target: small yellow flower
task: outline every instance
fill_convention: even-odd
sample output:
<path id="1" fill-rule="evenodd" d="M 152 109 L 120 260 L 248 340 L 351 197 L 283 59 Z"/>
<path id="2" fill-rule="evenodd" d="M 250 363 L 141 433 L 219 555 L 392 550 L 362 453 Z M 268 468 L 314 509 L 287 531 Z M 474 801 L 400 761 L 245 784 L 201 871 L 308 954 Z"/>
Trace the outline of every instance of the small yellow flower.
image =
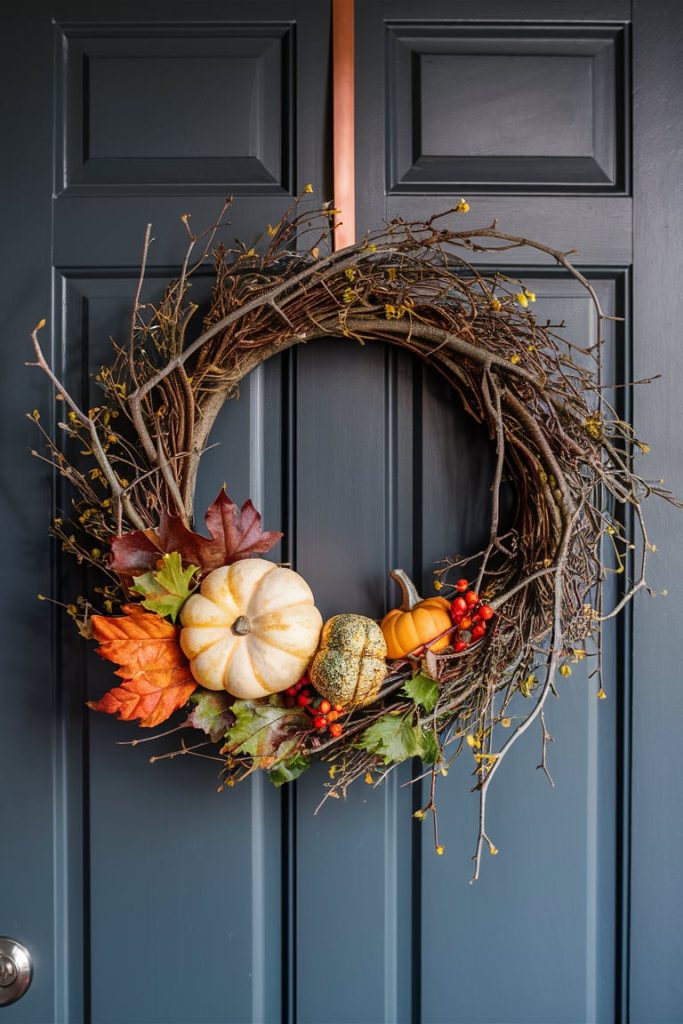
<path id="1" fill-rule="evenodd" d="M 311 183 L 307 183 L 304 187 L 303 192 L 305 194 L 312 194 L 314 193 L 314 189 Z"/>
<path id="2" fill-rule="evenodd" d="M 392 281 L 396 280 L 397 275 L 397 271 L 395 267 L 389 267 L 387 270 L 387 276 L 388 280 Z"/>
<path id="3" fill-rule="evenodd" d="M 435 590 L 439 591 L 443 589 L 443 584 L 440 580 L 436 580 L 433 585 Z"/>
<path id="4" fill-rule="evenodd" d="M 440 769 L 440 773 L 443 777 L 447 777 L 448 775 L 448 768 L 444 766 Z"/>
<path id="5" fill-rule="evenodd" d="M 367 785 L 373 785 L 373 778 L 371 772 L 366 772 L 364 780 Z"/>
<path id="6" fill-rule="evenodd" d="M 354 290 L 349 287 L 344 290 L 342 294 L 342 299 L 345 304 L 349 304 L 353 302 L 355 295 Z"/>
<path id="7" fill-rule="evenodd" d="M 521 360 L 521 356 L 517 353 L 516 353 L 511 356 L 510 361 L 513 365 L 517 365 Z"/>
<path id="8" fill-rule="evenodd" d="M 475 748 L 478 744 L 476 739 L 474 735 L 469 732 L 466 737 L 466 741 L 467 745 L 471 748 Z"/>
<path id="9" fill-rule="evenodd" d="M 96 547 L 95 547 L 91 550 L 91 554 L 93 558 L 100 558 L 102 553 L 100 549 Z"/>
<path id="10" fill-rule="evenodd" d="M 485 763 L 489 766 L 496 762 L 498 759 L 499 755 L 495 753 L 478 753 L 474 755 L 475 760 L 480 763 Z"/>
<path id="11" fill-rule="evenodd" d="M 459 213 L 467 213 L 470 209 L 470 205 L 462 196 L 455 208 L 455 211 Z"/>
<path id="12" fill-rule="evenodd" d="M 502 719 L 500 724 L 505 728 L 509 728 L 511 725 L 512 721 L 510 717 L 506 717 Z"/>
<path id="13" fill-rule="evenodd" d="M 257 254 L 256 253 L 255 249 L 252 247 L 247 251 L 246 256 L 249 257 L 253 257 Z"/>
<path id="14" fill-rule="evenodd" d="M 525 295 L 529 302 L 535 303 L 536 301 L 536 294 L 532 291 L 527 290 L 529 289 L 525 289 Z"/>
<path id="15" fill-rule="evenodd" d="M 650 445 L 644 442 L 636 441 L 638 448 L 644 453 L 648 454 L 651 450 Z"/>
<path id="16" fill-rule="evenodd" d="M 502 310 L 502 304 L 498 298 L 494 296 L 491 300 L 490 304 L 492 309 L 496 312 Z"/>
<path id="17" fill-rule="evenodd" d="M 601 687 L 598 692 L 597 696 L 599 700 L 603 700 L 607 698 L 607 695 L 604 689 Z"/>
<path id="18" fill-rule="evenodd" d="M 42 318 L 38 323 L 36 326 L 36 330 L 38 330 L 43 329 L 46 325 L 46 319 Z"/>
<path id="19" fill-rule="evenodd" d="M 34 409 L 31 415 L 33 419 L 37 422 L 40 420 L 40 413 L 38 409 Z"/>
<path id="20" fill-rule="evenodd" d="M 332 764 L 328 770 L 328 775 L 330 779 L 334 779 L 338 769 L 338 767 L 339 766 Z"/>
<path id="21" fill-rule="evenodd" d="M 497 855 L 499 851 L 497 847 L 492 843 L 489 843 L 489 851 L 492 856 L 496 856 Z"/>
<path id="22" fill-rule="evenodd" d="M 524 697 L 529 697 L 536 682 L 536 678 L 532 673 L 528 677 L 520 682 L 519 687 L 520 691 Z"/>
<path id="23" fill-rule="evenodd" d="M 319 258 L 318 257 L 320 253 L 319 247 L 315 246 L 311 251 L 311 255 L 315 258 Z"/>
<path id="24" fill-rule="evenodd" d="M 574 648 L 572 652 L 573 654 L 573 659 L 575 662 L 579 662 L 585 659 L 586 655 L 585 649 L 581 648 Z"/>
<path id="25" fill-rule="evenodd" d="M 527 347 L 527 351 L 531 353 L 535 352 L 537 349 L 536 345 L 530 344 Z"/>
<path id="26" fill-rule="evenodd" d="M 572 673 L 572 668 L 567 664 L 565 663 L 560 666 L 559 671 L 560 675 L 564 677 L 569 677 Z"/>
<path id="27" fill-rule="evenodd" d="M 421 809 L 414 812 L 413 817 L 418 820 L 423 820 L 426 816 L 426 812 Z"/>
<path id="28" fill-rule="evenodd" d="M 525 293 L 521 292 L 516 294 L 516 298 L 520 305 L 525 308 L 528 307 L 528 299 Z"/>
<path id="29" fill-rule="evenodd" d="M 445 847 L 440 844 L 436 846 L 436 852 L 439 856 L 443 855 L 445 851 Z"/>
<path id="30" fill-rule="evenodd" d="M 349 281 L 353 281 L 356 275 L 356 272 L 354 268 L 347 268 L 344 272 L 345 276 Z"/>
<path id="31" fill-rule="evenodd" d="M 598 414 L 594 413 L 584 420 L 584 427 L 590 436 L 597 440 L 601 437 L 602 431 L 602 421 Z"/>
<path id="32" fill-rule="evenodd" d="M 267 233 L 270 237 L 274 237 L 277 232 L 277 228 L 272 226 L 271 224 L 268 224 L 267 229 Z"/>

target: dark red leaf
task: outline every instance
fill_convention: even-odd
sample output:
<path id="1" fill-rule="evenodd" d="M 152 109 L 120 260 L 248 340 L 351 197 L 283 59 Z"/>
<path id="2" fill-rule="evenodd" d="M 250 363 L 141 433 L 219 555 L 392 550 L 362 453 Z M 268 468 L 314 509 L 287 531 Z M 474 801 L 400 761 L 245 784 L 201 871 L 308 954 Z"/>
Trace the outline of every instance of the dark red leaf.
<path id="1" fill-rule="evenodd" d="M 154 532 L 149 531 L 134 531 L 118 536 L 113 537 L 110 543 L 109 567 L 124 577 L 133 577 L 149 571 L 155 568 L 158 561 L 164 553 Z"/>
<path id="2" fill-rule="evenodd" d="M 111 541 L 110 567 L 123 576 L 134 576 L 153 569 L 163 553 L 179 552 L 185 564 L 196 564 L 205 573 L 226 564 L 267 552 L 283 537 L 280 532 L 266 532 L 261 530 L 261 517 L 249 499 L 240 509 L 222 489 L 216 500 L 210 505 L 205 517 L 210 539 L 188 529 L 180 518 L 163 513 L 158 531 L 133 531 Z"/>

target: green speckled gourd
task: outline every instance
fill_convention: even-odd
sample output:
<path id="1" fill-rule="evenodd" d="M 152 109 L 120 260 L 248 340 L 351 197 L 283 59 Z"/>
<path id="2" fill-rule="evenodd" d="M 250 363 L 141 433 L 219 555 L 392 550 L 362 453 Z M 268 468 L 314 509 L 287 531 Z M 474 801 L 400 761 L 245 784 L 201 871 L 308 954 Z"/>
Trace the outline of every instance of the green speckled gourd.
<path id="1" fill-rule="evenodd" d="M 387 654 L 386 643 L 379 625 L 367 617 L 356 614 L 339 614 L 326 621 L 322 631 L 320 646 L 309 668 L 309 676 L 317 691 L 333 703 L 351 707 L 361 706 L 372 702 L 378 693 L 387 673 L 385 661 Z"/>

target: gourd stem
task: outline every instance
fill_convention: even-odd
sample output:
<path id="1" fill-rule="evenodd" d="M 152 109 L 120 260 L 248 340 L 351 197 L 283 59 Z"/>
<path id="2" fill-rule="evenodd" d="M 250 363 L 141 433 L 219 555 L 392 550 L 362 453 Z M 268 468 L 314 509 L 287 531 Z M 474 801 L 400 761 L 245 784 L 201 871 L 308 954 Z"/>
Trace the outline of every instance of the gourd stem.
<path id="1" fill-rule="evenodd" d="M 246 616 L 240 615 L 234 622 L 231 628 L 233 633 L 238 636 L 243 636 L 249 634 L 251 631 L 250 623 Z"/>
<path id="2" fill-rule="evenodd" d="M 400 608 L 401 611 L 411 611 L 422 599 L 419 594 L 414 583 L 404 570 L 400 569 L 393 569 L 390 574 L 391 578 L 395 580 L 401 588 L 403 599 Z"/>

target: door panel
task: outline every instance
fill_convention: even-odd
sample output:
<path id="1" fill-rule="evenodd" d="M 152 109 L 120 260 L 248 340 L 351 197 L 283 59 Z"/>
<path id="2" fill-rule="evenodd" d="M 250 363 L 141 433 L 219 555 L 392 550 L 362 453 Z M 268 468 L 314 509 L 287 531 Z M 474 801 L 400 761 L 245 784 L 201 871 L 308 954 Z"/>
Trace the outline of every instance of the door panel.
<path id="1" fill-rule="evenodd" d="M 423 800 L 418 766 L 402 765 L 377 789 L 358 781 L 345 803 L 326 801 L 324 764 L 280 792 L 258 777 L 218 794 L 217 764 L 194 756 L 169 757 L 185 734 L 131 747 L 140 730 L 85 711 L 84 702 L 110 686 L 111 673 L 36 592 L 73 597 L 86 583 L 45 537 L 48 509 L 66 507 L 64 490 L 25 452 L 37 442 L 23 411 L 38 407 L 51 424 L 47 387 L 23 366 L 30 327 L 52 307 L 53 357 L 79 395 L 96 396 L 90 375 L 108 354 L 109 335 L 124 335 L 145 222 L 155 223 L 148 284 L 151 295 L 177 267 L 184 243 L 183 212 L 208 225 L 228 192 L 236 195 L 227 236 L 252 241 L 310 180 L 322 202 L 329 198 L 329 4 L 313 0 L 123 2 L 104 4 L 32 0 L 5 18 L 0 43 L 17 98 L 2 120 L 11 160 L 3 162 L 6 239 L 7 396 L 1 405 L 7 457 L 2 469 L 4 606 L 0 764 L 3 777 L 0 930 L 25 942 L 35 955 L 35 984 L 3 1021 L 132 1024 L 482 1022 L 677 1021 L 680 1017 L 680 875 L 676 802 L 678 596 L 673 516 L 655 508 L 653 538 L 668 550 L 656 584 L 673 592 L 667 605 L 643 602 L 608 633 L 605 650 L 607 701 L 599 702 L 582 666 L 576 666 L 548 713 L 555 792 L 537 770 L 541 737 L 525 735 L 492 790 L 490 827 L 499 850 L 474 888 L 467 884 L 477 823 L 471 759 L 464 755 L 440 784 L 440 828 L 446 856 L 435 858 L 429 829 L 410 817 Z M 630 319 L 631 269 L 635 268 L 636 333 L 612 324 L 603 350 L 602 379 L 615 385 L 662 369 L 667 380 L 634 396 L 638 425 L 673 488 L 683 493 L 676 439 L 677 320 L 677 168 L 680 11 L 668 0 L 631 3 L 626 0 L 521 0 L 512 13 L 506 0 L 364 0 L 356 5 L 357 218 L 360 232 L 389 217 L 422 218 L 466 195 L 469 219 L 573 249 L 609 312 Z M 434 560 L 480 547 L 486 532 L 493 447 L 432 371 L 392 346 L 324 339 L 275 359 L 251 375 L 217 421 L 198 481 L 198 515 L 226 481 L 235 501 L 251 496 L 269 526 L 286 531 L 277 556 L 309 578 L 324 615 L 352 609 L 377 617 L 397 599 L 388 571 L 403 565 L 429 594 Z M 596 337 L 587 297 L 546 262 L 514 251 L 480 260 L 524 276 L 539 295 L 537 310 L 584 343 Z M 630 391 L 615 392 L 624 416 L 631 413 Z"/>

